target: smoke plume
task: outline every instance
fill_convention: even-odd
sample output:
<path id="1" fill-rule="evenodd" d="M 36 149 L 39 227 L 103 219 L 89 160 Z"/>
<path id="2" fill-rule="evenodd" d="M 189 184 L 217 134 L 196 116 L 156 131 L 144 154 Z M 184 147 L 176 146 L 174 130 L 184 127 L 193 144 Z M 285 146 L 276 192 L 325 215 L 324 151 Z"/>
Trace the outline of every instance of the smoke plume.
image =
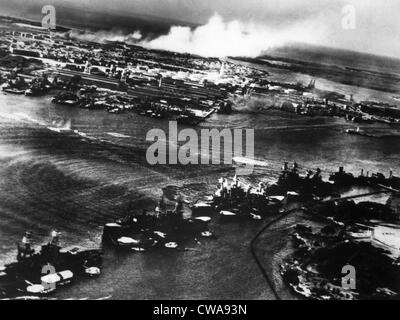
<path id="1" fill-rule="evenodd" d="M 139 43 L 147 48 L 154 49 L 159 49 L 183 53 L 197 54 L 201 56 L 212 57 L 241 56 L 254 57 L 259 55 L 265 50 L 284 45 L 289 42 L 293 41 L 308 42 L 314 42 L 316 38 L 322 37 L 322 32 L 321 28 L 315 28 L 315 19 L 311 24 L 309 21 L 296 23 L 285 27 L 281 26 L 277 29 L 270 27 L 253 24 L 246 24 L 236 20 L 228 22 L 225 22 L 219 15 L 215 14 L 206 24 L 193 29 L 185 26 L 175 26 L 171 27 L 169 33 L 161 36 L 152 40 L 144 40 Z"/>
<path id="2" fill-rule="evenodd" d="M 72 30 L 67 33 L 66 36 L 72 39 L 84 41 L 89 41 L 98 43 L 113 42 L 123 42 L 129 44 L 135 44 L 142 39 L 142 35 L 140 31 L 129 32 L 119 29 L 113 28 L 115 29 L 105 31 L 105 30 L 95 32 L 75 30 Z"/>
<path id="3" fill-rule="evenodd" d="M 130 32 L 116 28 L 108 31 L 99 31 L 95 32 L 74 30 L 69 31 L 66 36 L 72 39 L 102 43 L 113 41 L 140 45 L 149 49 L 158 49 L 181 53 L 186 53 L 209 57 L 219 57 L 236 56 L 255 57 L 260 55 L 263 51 L 285 45 L 291 42 L 299 42 L 318 43 L 319 39 L 323 39 L 326 32 L 321 22 L 326 17 L 313 17 L 313 19 L 302 21 L 297 21 L 284 26 L 280 25 L 275 27 L 253 23 L 244 23 L 237 20 L 225 21 L 218 14 L 214 14 L 206 24 L 193 28 L 186 26 L 172 26 L 167 34 L 156 37 L 144 36 L 140 30 Z"/>

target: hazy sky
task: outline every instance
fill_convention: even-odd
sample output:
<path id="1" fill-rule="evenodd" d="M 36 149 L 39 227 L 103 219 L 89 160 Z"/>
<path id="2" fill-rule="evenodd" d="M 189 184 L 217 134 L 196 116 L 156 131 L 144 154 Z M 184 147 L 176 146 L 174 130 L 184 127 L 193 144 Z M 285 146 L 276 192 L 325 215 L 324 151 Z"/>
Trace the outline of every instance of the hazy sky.
<path id="1" fill-rule="evenodd" d="M 40 8 L 45 4 L 53 4 L 59 10 L 68 7 L 95 13 L 95 11 L 106 11 L 110 14 L 135 15 L 148 15 L 200 24 L 206 24 L 213 15 L 218 14 L 226 24 L 232 21 L 240 23 L 240 32 L 256 32 L 260 35 L 282 37 L 286 40 L 295 40 L 365 52 L 380 54 L 400 58 L 400 0 L 264 0 L 10 0 L 0 0 L 0 12 L 7 14 L 34 15 L 35 11 L 40 19 Z M 354 6 L 356 15 L 356 29 L 343 29 L 342 22 L 344 15 L 342 11 L 343 7 L 350 4 Z M 250 45 L 251 41 L 244 42 Z"/>

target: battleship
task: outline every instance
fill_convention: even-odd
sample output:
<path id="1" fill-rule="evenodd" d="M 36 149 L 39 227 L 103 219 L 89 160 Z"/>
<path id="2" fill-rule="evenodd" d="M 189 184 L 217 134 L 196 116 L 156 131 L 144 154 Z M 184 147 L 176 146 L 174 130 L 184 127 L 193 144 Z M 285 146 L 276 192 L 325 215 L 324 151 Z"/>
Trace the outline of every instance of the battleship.
<path id="1" fill-rule="evenodd" d="M 31 232 L 26 232 L 21 242 L 17 247 L 17 257 L 16 261 L 6 265 L 2 268 L 0 273 L 1 297 L 5 298 L 15 296 L 27 295 L 46 296 L 63 286 L 79 280 L 86 277 L 91 277 L 100 275 L 102 266 L 101 250 L 86 250 L 78 248 L 73 248 L 69 249 L 60 247 L 59 242 L 60 233 L 56 231 L 52 231 L 50 241 L 44 245 L 37 251 L 31 246 L 32 236 Z"/>
<path id="2" fill-rule="evenodd" d="M 211 238 L 215 235 L 209 230 L 209 224 L 212 219 L 208 216 L 199 216 L 186 219 L 183 216 L 183 203 L 182 199 L 178 199 L 173 210 L 167 210 L 163 197 L 153 212 L 148 212 L 144 210 L 141 215 L 129 215 L 112 223 L 109 223 L 104 226 L 103 237 L 103 243 L 111 245 L 119 249 L 140 252 L 158 248 L 177 249 L 184 249 L 185 244 L 193 241 L 197 242 L 202 238 Z"/>
<path id="3" fill-rule="evenodd" d="M 215 210 L 220 213 L 222 219 L 228 220 L 247 217 L 256 220 L 262 220 L 263 217 L 270 215 L 276 215 L 280 213 L 283 207 L 285 201 L 300 201 L 304 202 L 317 200 L 334 193 L 332 184 L 328 182 L 323 181 L 320 169 L 313 170 L 307 170 L 306 174 L 302 175 L 298 164 L 295 161 L 290 169 L 288 162 L 285 162 L 279 177 L 275 183 L 267 184 L 263 182 L 259 182 L 257 186 L 243 183 L 235 176 L 230 184 L 227 179 L 223 178 L 219 179 L 219 187 L 212 198 L 212 204 Z"/>
<path id="4" fill-rule="evenodd" d="M 242 184 L 236 176 L 235 176 L 230 184 L 227 179 L 222 178 L 218 181 L 220 185 L 213 197 L 213 205 L 222 220 L 233 220 L 247 218 L 257 220 L 261 220 L 266 214 L 278 214 L 283 202 L 285 196 L 268 196 L 264 183 L 260 183 L 256 189 L 251 186 Z"/>
<path id="5" fill-rule="evenodd" d="M 329 180 L 337 186 L 344 187 L 353 185 L 358 186 L 372 186 L 384 188 L 395 192 L 399 192 L 400 186 L 400 177 L 398 177 L 393 174 L 393 170 L 390 170 L 388 176 L 381 172 L 371 173 L 362 169 L 359 176 L 355 176 L 351 173 L 345 171 L 343 167 L 339 167 L 338 171 L 330 175 Z"/>
<path id="6" fill-rule="evenodd" d="M 79 99 L 75 94 L 70 92 L 66 92 L 53 97 L 52 102 L 52 103 L 62 105 L 71 106 L 75 106 L 79 104 Z"/>
<path id="7" fill-rule="evenodd" d="M 16 94 L 19 95 L 23 95 L 25 92 L 25 90 L 11 87 L 3 87 L 3 91 L 6 93 Z"/>

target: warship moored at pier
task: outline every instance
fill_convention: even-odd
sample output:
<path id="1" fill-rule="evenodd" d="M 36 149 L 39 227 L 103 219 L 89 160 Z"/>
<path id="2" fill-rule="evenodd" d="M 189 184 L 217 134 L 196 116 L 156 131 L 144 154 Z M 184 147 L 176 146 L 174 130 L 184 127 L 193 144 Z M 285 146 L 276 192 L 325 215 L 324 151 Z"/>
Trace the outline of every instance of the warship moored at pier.
<path id="1" fill-rule="evenodd" d="M 51 234 L 51 240 L 46 244 L 41 246 L 40 250 L 36 251 L 31 247 L 32 234 L 27 231 L 22 240 L 18 245 L 17 250 L 17 261 L 6 265 L 0 270 L 0 285 L 1 291 L 0 296 L 7 297 L 17 296 L 23 294 L 42 296 L 50 293 L 56 290 L 61 286 L 72 283 L 78 279 L 100 275 L 102 266 L 101 250 L 86 250 L 78 248 L 67 249 L 63 248 L 59 245 L 60 232 L 54 231 Z"/>
<path id="2" fill-rule="evenodd" d="M 183 217 L 183 201 L 178 198 L 174 210 L 167 210 L 163 197 L 153 212 L 148 212 L 144 209 L 141 215 L 129 215 L 115 222 L 106 224 L 103 233 L 103 243 L 112 245 L 120 249 L 141 252 L 157 248 L 177 249 L 183 248 L 185 244 L 191 241 L 197 241 L 201 238 L 211 238 L 213 235 L 208 226 L 211 219 L 209 216 L 200 216 L 187 219 Z"/>

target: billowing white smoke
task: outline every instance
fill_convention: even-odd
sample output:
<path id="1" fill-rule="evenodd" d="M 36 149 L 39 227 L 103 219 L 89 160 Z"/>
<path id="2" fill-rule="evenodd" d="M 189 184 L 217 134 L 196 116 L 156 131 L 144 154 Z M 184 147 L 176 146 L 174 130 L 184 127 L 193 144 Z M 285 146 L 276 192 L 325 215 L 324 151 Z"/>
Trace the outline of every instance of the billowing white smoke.
<path id="1" fill-rule="evenodd" d="M 238 21 L 225 22 L 219 15 L 215 14 L 206 24 L 193 29 L 183 26 L 175 26 L 171 27 L 169 33 L 152 40 L 146 40 L 139 42 L 142 46 L 152 49 L 159 49 L 183 53 L 189 53 L 209 57 L 243 56 L 252 57 L 260 55 L 264 50 L 283 45 L 288 42 L 292 41 L 307 42 L 312 38 L 318 37 L 318 31 L 309 23 L 299 23 L 282 28 L 282 27 L 275 29 L 270 27 L 252 24 L 245 24 Z"/>
<path id="2" fill-rule="evenodd" d="M 134 44 L 142 39 L 142 35 L 140 31 L 135 31 L 132 33 L 128 33 L 123 31 L 119 29 L 114 29 L 107 31 L 100 31 L 94 32 L 73 30 L 69 31 L 67 35 L 72 39 L 84 41 L 89 41 L 99 43 L 104 43 L 109 41 L 114 42 L 123 42 L 129 44 Z"/>

